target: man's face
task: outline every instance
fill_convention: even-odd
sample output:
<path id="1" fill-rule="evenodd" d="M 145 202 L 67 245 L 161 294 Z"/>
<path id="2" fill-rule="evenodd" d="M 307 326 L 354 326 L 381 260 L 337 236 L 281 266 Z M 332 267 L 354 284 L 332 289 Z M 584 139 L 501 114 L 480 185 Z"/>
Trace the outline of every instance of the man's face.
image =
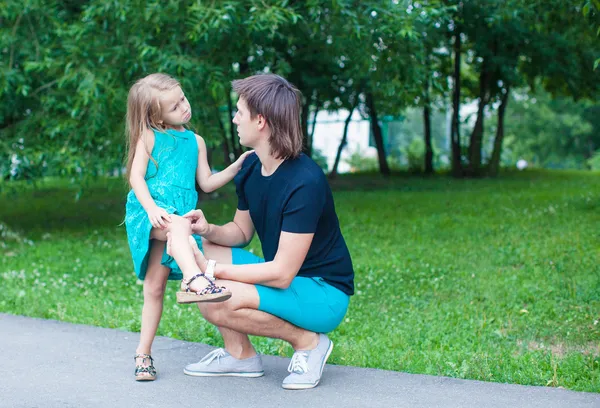
<path id="1" fill-rule="evenodd" d="M 166 125 L 173 126 L 180 126 L 189 122 L 192 114 L 190 105 L 181 88 L 177 87 L 169 91 L 162 93 L 160 98 L 161 112 L 162 113 L 161 118 Z"/>
<path id="2" fill-rule="evenodd" d="M 251 148 L 254 148 L 259 137 L 259 125 L 260 115 L 258 115 L 253 119 L 251 118 L 251 114 L 244 99 L 240 97 L 237 103 L 237 111 L 232 121 L 237 127 L 238 134 L 240 141 L 240 145 Z"/>

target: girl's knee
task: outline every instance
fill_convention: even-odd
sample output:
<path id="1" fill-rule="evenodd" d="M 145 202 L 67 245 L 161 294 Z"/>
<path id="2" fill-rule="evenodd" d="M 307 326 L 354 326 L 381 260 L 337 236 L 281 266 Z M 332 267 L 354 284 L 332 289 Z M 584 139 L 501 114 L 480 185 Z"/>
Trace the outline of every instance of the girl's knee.
<path id="1" fill-rule="evenodd" d="M 171 222 L 168 227 L 169 232 L 179 231 L 183 231 L 187 235 L 191 235 L 192 232 L 191 227 L 191 221 L 186 218 L 176 215 L 171 215 Z"/>
<path id="2" fill-rule="evenodd" d="M 157 299 L 162 299 L 164 296 L 166 286 L 166 282 L 159 280 L 152 280 L 146 279 L 144 282 L 144 297 L 156 300 Z"/>

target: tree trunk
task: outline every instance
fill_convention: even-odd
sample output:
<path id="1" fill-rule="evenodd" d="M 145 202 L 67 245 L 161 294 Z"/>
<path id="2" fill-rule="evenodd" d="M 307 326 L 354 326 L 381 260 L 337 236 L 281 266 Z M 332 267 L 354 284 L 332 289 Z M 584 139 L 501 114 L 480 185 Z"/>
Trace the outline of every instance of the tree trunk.
<path id="1" fill-rule="evenodd" d="M 434 173 L 433 162 L 433 151 L 432 144 L 431 127 L 430 106 L 428 101 L 423 109 L 424 127 L 425 156 L 424 170 L 425 174 L 430 175 Z"/>
<path id="2" fill-rule="evenodd" d="M 233 103 L 231 97 L 231 89 L 228 89 L 227 94 L 228 112 L 230 136 L 231 147 L 234 154 L 236 158 L 242 154 L 242 150 L 239 142 L 239 138 L 236 131 L 234 124 L 232 123 L 233 115 Z"/>
<path id="3" fill-rule="evenodd" d="M 371 121 L 371 128 L 376 145 L 378 155 L 378 159 L 380 168 L 380 172 L 385 176 L 390 176 L 390 170 L 386 159 L 386 155 L 382 133 L 381 127 L 379 126 L 377 114 L 374 103 L 372 93 L 368 92 L 366 95 L 366 103 L 369 114 Z"/>
<path id="4" fill-rule="evenodd" d="M 301 119 L 301 124 L 303 136 L 303 151 L 307 156 L 311 157 L 311 149 L 309 138 L 308 128 L 308 124 L 309 120 L 308 121 L 310 102 L 310 98 L 305 97 L 304 102 L 302 106 Z"/>
<path id="5" fill-rule="evenodd" d="M 310 135 L 308 139 L 309 147 L 309 152 L 312 157 L 314 138 L 314 136 L 316 125 L 318 113 L 320 109 L 318 92 L 315 96 L 315 107 L 313 117 L 312 125 Z"/>
<path id="6" fill-rule="evenodd" d="M 232 164 L 231 155 L 231 150 L 230 148 L 226 130 L 220 116 L 219 107 L 215 104 L 214 107 L 220 131 L 220 134 L 223 141 L 222 146 L 223 146 L 224 160 L 225 165 L 229 165 Z"/>
<path id="7" fill-rule="evenodd" d="M 425 91 L 425 100 L 423 112 L 424 128 L 424 146 L 425 144 L 424 170 L 425 174 L 432 175 L 434 171 L 433 164 L 433 150 L 432 146 L 431 125 L 430 90 L 430 78 L 428 73 L 426 80 Z M 429 63 L 429 57 L 428 60 Z"/>
<path id="8" fill-rule="evenodd" d="M 358 103 L 358 95 L 356 101 L 352 106 L 346 119 L 344 125 L 343 135 L 337 151 L 333 167 L 329 175 L 329 179 L 335 179 L 337 176 L 337 171 L 341 157 L 341 154 L 347 143 L 347 135 L 352 116 L 353 113 Z"/>
<path id="9" fill-rule="evenodd" d="M 453 100 L 452 98 L 453 112 L 451 130 L 451 151 L 452 157 L 451 164 L 453 177 L 462 177 L 462 165 L 460 135 L 460 116 L 459 112 L 460 108 L 460 81 L 461 73 L 460 69 L 461 63 L 461 42 L 460 31 L 457 27 L 455 35 L 455 39 L 453 48 L 454 54 L 453 91 Z"/>
<path id="10" fill-rule="evenodd" d="M 496 136 L 494 142 L 494 146 L 492 155 L 490 159 L 489 166 L 489 176 L 495 177 L 498 175 L 500 167 L 500 161 L 503 141 L 504 133 L 504 119 L 506 107 L 508 103 L 509 97 L 509 93 L 510 89 L 508 86 L 506 90 L 501 99 L 501 103 L 498 110 L 498 122 Z"/>
<path id="11" fill-rule="evenodd" d="M 489 99 L 488 92 L 489 73 L 487 56 L 482 63 L 482 70 L 480 75 L 479 92 L 479 102 L 476 122 L 470 137 L 468 153 L 469 159 L 468 172 L 470 176 L 480 176 L 482 167 L 482 157 L 481 153 L 482 149 L 482 144 L 484 129 L 484 112 Z"/>

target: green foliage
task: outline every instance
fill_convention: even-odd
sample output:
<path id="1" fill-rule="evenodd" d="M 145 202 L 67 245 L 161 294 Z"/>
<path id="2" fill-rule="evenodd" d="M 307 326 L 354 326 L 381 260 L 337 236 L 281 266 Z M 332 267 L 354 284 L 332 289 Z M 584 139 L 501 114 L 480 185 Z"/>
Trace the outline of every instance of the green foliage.
<path id="1" fill-rule="evenodd" d="M 589 20 L 591 27 L 597 30 L 596 35 L 600 36 L 600 0 L 586 0 L 582 10 L 583 15 Z M 594 61 L 594 70 L 596 70 L 600 64 L 600 57 Z"/>
<path id="2" fill-rule="evenodd" d="M 345 161 L 350 167 L 350 172 L 357 173 L 361 173 L 374 172 L 379 169 L 379 165 L 376 157 L 367 157 L 361 154 L 359 150 L 355 150 Z"/>
<path id="3" fill-rule="evenodd" d="M 516 90 L 513 97 L 508 106 L 505 129 L 507 153 L 505 157 L 514 164 L 518 159 L 524 159 L 536 166 L 560 168 L 568 167 L 573 168 L 586 168 L 586 162 L 596 150 L 600 148 L 600 106 L 586 101 L 574 101 L 570 98 L 560 97 L 553 98 L 545 91 L 538 88 L 537 92 L 529 94 Z"/>
<path id="4" fill-rule="evenodd" d="M 600 151 L 598 151 L 594 153 L 594 154 L 587 162 L 588 166 L 593 170 L 597 171 L 600 170 Z"/>
<path id="5" fill-rule="evenodd" d="M 81 176 L 119 173 L 124 152 L 123 122 L 127 90 L 135 80 L 151 72 L 164 71 L 180 80 L 195 112 L 190 127 L 204 137 L 211 148 L 224 148 L 224 164 L 241 149 L 230 124 L 232 105 L 231 80 L 259 72 L 275 72 L 286 76 L 303 92 L 303 128 L 308 131 L 308 121 L 315 111 L 358 108 L 364 114 L 364 94 L 369 93 L 380 116 L 396 115 L 412 107 L 442 107 L 449 97 L 448 77 L 452 68 L 452 40 L 458 31 L 464 38 L 463 101 L 480 97 L 481 74 L 486 72 L 483 94 L 489 107 L 508 89 L 539 82 L 554 94 L 597 99 L 600 80 L 591 67 L 599 52 L 597 37 L 598 8 L 596 0 L 535 2 L 523 0 L 466 2 L 433 0 L 421 1 L 345 1 L 229 0 L 206 2 L 121 0 L 113 1 L 0 0 L 0 161 L 5 164 L 17 155 L 22 168 L 16 172 L 7 164 L 0 165 L 0 178 L 33 178 L 56 174 Z"/>
<path id="6" fill-rule="evenodd" d="M 600 178 L 589 172 L 529 172 L 504 174 L 503 180 L 455 180 L 443 178 L 340 176 L 333 188 L 341 226 L 356 268 L 356 293 L 342 325 L 331 334 L 336 345 L 331 363 L 499 382 L 561 387 L 583 391 L 600 392 L 600 266 L 597 225 L 600 220 Z M 49 180 L 36 190 L 25 184 L 3 183 L 0 207 L 0 312 L 139 331 L 143 294 L 133 272 L 123 225 L 125 191 L 121 180 L 100 180 L 84 188 L 79 203 L 74 200 L 79 188 Z M 177 281 L 168 283 L 164 312 L 158 334 L 220 346 L 219 334 L 199 314 L 196 307 L 176 304 Z M 219 198 L 199 204 L 212 222 L 228 222 L 235 210 L 236 196 L 231 187 L 219 192 Z M 291 356 L 291 350 L 280 340 L 252 338 L 260 353 Z M 249 248 L 260 253 L 256 239 Z"/>
<path id="7" fill-rule="evenodd" d="M 311 157 L 319 166 L 326 173 L 328 173 L 328 167 L 327 158 L 323 155 L 321 151 L 317 149 L 314 149 Z"/>
<path id="8" fill-rule="evenodd" d="M 418 173 L 422 172 L 424 168 L 424 151 L 425 147 L 423 139 L 413 139 L 411 143 L 403 149 L 402 153 L 406 159 L 409 172 Z"/>
<path id="9" fill-rule="evenodd" d="M 278 28 L 282 23 L 292 23 L 299 20 L 293 9 L 283 2 L 239 1 L 187 4 L 181 1 L 152 1 L 128 0 L 109 2 L 92 1 L 82 4 L 61 2 L 9 1 L 2 9 L 2 18 L 7 24 L 0 25 L 0 54 L 7 63 L 0 66 L 0 96 L 3 102 L 0 112 L 1 152 L 5 157 L 17 153 L 35 156 L 43 151 L 48 157 L 59 157 L 69 167 L 80 167 L 83 173 L 93 173 L 98 168 L 111 172 L 120 168 L 124 150 L 124 115 L 128 89 L 136 79 L 153 72 L 165 72 L 179 79 L 195 112 L 191 127 L 206 138 L 211 145 L 226 138 L 230 119 L 222 120 L 218 107 L 227 105 L 231 80 L 239 76 L 239 64 L 261 49 L 262 44 L 280 36 Z M 251 72 L 265 67 L 260 60 L 246 69 Z M 20 152 L 16 141 L 24 138 L 24 151 Z M 72 148 L 76 153 L 76 157 L 68 155 Z M 79 166 L 73 161 L 83 162 L 86 166 Z M 236 37 L 236 47 L 229 46 Z"/>

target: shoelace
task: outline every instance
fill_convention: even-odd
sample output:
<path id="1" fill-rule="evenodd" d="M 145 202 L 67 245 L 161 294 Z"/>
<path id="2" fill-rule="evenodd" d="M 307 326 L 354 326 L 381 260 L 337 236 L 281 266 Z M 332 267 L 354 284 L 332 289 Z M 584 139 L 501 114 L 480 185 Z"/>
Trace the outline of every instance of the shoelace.
<path id="1" fill-rule="evenodd" d="M 228 353 L 222 348 L 221 348 L 214 350 L 201 359 L 199 363 L 203 363 L 210 364 L 213 360 L 217 359 L 217 362 L 220 362 L 220 358 L 227 356 Z"/>
<path id="2" fill-rule="evenodd" d="M 305 351 L 296 351 L 294 354 L 288 367 L 288 372 L 292 373 L 301 374 L 308 372 L 308 357 L 309 353 Z"/>

